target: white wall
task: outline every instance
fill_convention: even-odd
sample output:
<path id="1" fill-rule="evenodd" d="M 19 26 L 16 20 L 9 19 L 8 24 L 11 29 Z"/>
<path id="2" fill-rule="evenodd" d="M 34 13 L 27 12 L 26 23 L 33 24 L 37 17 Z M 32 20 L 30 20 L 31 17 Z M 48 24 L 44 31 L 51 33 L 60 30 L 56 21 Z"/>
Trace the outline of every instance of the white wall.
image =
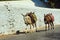
<path id="1" fill-rule="evenodd" d="M 19 2 L 0 2 L 0 34 L 3 33 L 1 34 L 6 34 L 4 33 L 8 34 L 12 32 L 11 30 L 16 30 L 14 31 L 18 30 L 22 31 L 23 30 L 27 27 L 24 23 L 23 16 L 20 14 L 27 14 L 25 13 L 32 11 L 33 13 L 34 11 L 38 19 L 37 24 L 38 28 L 39 26 L 43 26 L 44 24 L 44 19 L 43 21 L 44 14 L 50 13 L 54 13 L 53 14 L 55 18 L 54 24 L 60 24 L 60 18 L 59 20 L 60 16 L 60 9 L 55 9 L 43 8 L 34 6 L 34 3 L 33 2 L 21 1 Z M 6 5 L 8 5 L 8 9 L 6 9 Z M 7 10 L 10 9 L 10 12 Z M 27 3 L 27 4 L 26 5 L 26 3 Z M 41 20 L 41 21 L 40 22 L 40 20 Z"/>

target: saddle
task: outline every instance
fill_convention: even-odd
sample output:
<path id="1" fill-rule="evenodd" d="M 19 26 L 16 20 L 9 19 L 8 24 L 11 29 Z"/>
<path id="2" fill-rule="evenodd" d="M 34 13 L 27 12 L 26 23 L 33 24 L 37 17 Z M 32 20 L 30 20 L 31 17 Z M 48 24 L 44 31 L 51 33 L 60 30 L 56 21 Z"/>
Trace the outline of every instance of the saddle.
<path id="1" fill-rule="evenodd" d="M 32 22 L 36 22 L 37 20 L 37 18 L 35 14 L 33 13 L 28 13 L 27 15 L 31 18 Z"/>
<path id="2" fill-rule="evenodd" d="M 48 18 L 52 21 L 54 21 L 54 16 L 50 14 L 45 15 L 49 17 Z"/>

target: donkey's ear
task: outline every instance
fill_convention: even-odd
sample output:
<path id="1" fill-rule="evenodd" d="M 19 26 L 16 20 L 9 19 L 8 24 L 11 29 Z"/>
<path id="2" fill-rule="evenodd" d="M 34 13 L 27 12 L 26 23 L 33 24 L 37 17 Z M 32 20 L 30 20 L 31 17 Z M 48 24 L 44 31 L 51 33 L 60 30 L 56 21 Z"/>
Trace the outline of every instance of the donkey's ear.
<path id="1" fill-rule="evenodd" d="M 33 14 L 35 13 L 34 11 Z"/>
<path id="2" fill-rule="evenodd" d="M 45 17 L 45 14 L 44 15 Z"/>
<path id="3" fill-rule="evenodd" d="M 44 13 L 44 15 L 45 15 L 45 14 Z"/>
<path id="4" fill-rule="evenodd" d="M 20 14 L 24 17 L 26 15 Z"/>

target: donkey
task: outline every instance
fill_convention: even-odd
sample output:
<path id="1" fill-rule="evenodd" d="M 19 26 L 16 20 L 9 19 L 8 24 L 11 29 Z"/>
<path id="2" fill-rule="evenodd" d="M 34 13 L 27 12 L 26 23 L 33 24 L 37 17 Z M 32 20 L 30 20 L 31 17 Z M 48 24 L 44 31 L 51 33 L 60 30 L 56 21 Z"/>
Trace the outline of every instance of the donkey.
<path id="1" fill-rule="evenodd" d="M 27 26 L 30 25 L 30 29 L 32 29 L 33 26 L 33 28 L 36 27 L 34 28 L 38 27 L 36 25 L 37 18 L 34 12 L 29 12 L 31 13 L 28 13 L 25 15 L 22 14 L 24 21 Z"/>
<path id="2" fill-rule="evenodd" d="M 52 12 L 51 14 L 50 14 L 45 15 L 44 13 L 44 18 L 45 26 L 45 30 L 47 30 L 47 23 L 48 25 L 48 31 L 51 25 L 51 29 L 54 29 L 54 22 L 53 24 L 54 20 L 54 17 L 53 19 Z"/>

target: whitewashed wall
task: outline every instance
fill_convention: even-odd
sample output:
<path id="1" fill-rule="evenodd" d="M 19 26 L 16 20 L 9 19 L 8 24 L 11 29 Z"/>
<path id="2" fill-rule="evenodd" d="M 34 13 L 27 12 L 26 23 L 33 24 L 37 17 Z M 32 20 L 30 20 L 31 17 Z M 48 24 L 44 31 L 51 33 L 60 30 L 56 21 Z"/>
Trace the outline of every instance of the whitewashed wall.
<path id="1" fill-rule="evenodd" d="M 59 18 L 60 18 L 60 9 L 41 8 L 41 7 L 36 7 L 36 6 L 34 6 L 34 3 L 30 1 L 28 2 L 27 1 L 21 1 L 19 2 L 17 1 L 17 2 L 0 2 L 0 34 L 9 34 L 12 33 L 12 30 L 14 30 L 14 33 L 17 30 L 23 31 L 27 26 L 24 24 L 23 16 L 21 14 L 26 14 L 27 12 L 31 12 L 32 11 L 32 12 L 35 12 L 36 15 L 38 19 L 38 21 L 37 21 L 37 25 L 39 27 L 44 25 L 44 21 L 43 18 L 44 18 L 44 14 L 47 14 L 47 13 L 53 13 L 54 16 L 55 18 L 54 24 L 60 24 L 60 19 Z M 9 8 L 7 9 L 7 8 Z M 8 10 L 8 9 L 10 9 Z M 10 10 L 10 11 L 9 11 Z"/>

